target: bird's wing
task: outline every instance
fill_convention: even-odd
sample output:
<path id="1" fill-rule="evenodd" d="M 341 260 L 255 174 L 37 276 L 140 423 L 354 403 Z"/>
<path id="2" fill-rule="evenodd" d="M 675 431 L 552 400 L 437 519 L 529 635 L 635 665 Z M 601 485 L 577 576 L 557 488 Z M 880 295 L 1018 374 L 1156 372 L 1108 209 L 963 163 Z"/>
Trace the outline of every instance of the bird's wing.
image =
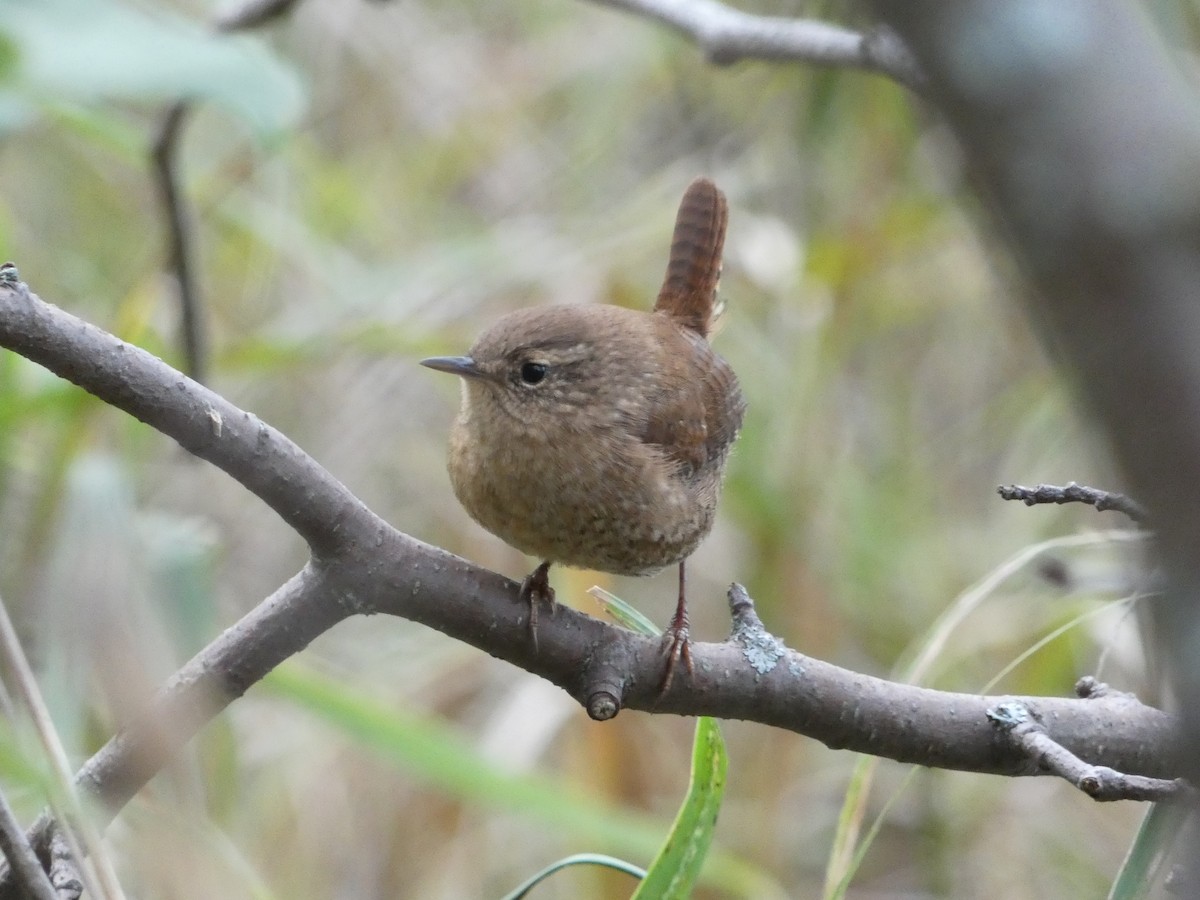
<path id="1" fill-rule="evenodd" d="M 679 331 L 687 340 L 672 344 L 680 352 L 687 352 L 693 364 L 681 369 L 678 377 L 661 385 L 649 406 L 655 411 L 639 435 L 645 443 L 657 445 L 668 461 L 678 466 L 689 477 L 724 459 L 740 429 L 745 411 L 745 400 L 736 376 L 731 367 L 713 351 L 707 341 L 693 333 Z"/>

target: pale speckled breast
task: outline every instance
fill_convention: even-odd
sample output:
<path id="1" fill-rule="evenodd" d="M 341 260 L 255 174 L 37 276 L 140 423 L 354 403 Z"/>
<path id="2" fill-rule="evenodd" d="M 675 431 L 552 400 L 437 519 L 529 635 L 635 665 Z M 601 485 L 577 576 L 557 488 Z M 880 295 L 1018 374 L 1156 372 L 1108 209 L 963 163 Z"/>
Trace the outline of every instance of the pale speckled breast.
<path id="1" fill-rule="evenodd" d="M 492 444 L 492 459 L 485 463 L 467 437 L 469 425 L 460 417 L 452 434 L 450 476 L 457 498 L 478 523 L 511 545 L 532 556 L 571 566 L 627 575 L 648 575 L 688 557 L 712 528 L 723 463 L 688 478 L 682 477 L 654 445 L 639 444 L 631 454 L 629 437 L 614 429 L 584 434 L 561 422 L 553 434 L 531 431 L 509 435 L 499 448 Z M 637 492 L 621 490 L 621 484 L 638 484 Z M 614 451 L 619 441 L 625 453 Z"/>

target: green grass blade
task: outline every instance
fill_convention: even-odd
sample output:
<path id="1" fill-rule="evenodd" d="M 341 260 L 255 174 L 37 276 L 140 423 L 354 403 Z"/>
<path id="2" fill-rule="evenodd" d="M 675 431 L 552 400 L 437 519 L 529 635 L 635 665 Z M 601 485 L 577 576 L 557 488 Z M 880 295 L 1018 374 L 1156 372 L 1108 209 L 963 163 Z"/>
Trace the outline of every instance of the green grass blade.
<path id="1" fill-rule="evenodd" d="M 639 611 L 612 593 L 598 586 L 593 586 L 588 591 L 617 623 L 628 629 L 644 635 L 653 637 L 659 636 L 663 631 Z"/>
<path id="2" fill-rule="evenodd" d="M 262 690 L 307 709 L 362 745 L 375 750 L 420 780 L 469 802 L 518 813 L 545 826 L 632 858 L 651 858 L 659 849 L 667 824 L 658 818 L 617 808 L 562 780 L 550 777 L 509 772 L 479 754 L 463 737 L 437 719 L 399 709 L 362 695 L 361 691 L 292 662 L 280 666 L 261 682 Z M 727 853 L 714 852 L 703 881 L 731 896 L 755 898 L 783 897 L 778 884 L 761 870 Z M 725 757 L 720 748 L 720 775 L 723 782 Z"/>
<path id="3" fill-rule="evenodd" d="M 1178 833 L 1183 826 L 1188 812 L 1188 805 L 1180 803 L 1156 803 L 1151 806 L 1142 823 L 1109 893 L 1108 900 L 1138 900 L 1150 896 L 1150 889 L 1164 877 L 1163 869 L 1168 863 L 1168 854 Z"/>
<path id="4" fill-rule="evenodd" d="M 690 896 L 710 847 L 725 787 L 728 758 L 718 723 L 709 717 L 700 717 L 697 722 L 693 751 L 692 769 L 688 793 L 665 842 L 635 894 L 632 900 L 683 900 Z"/>
<path id="5" fill-rule="evenodd" d="M 461 736 L 436 719 L 388 706 L 355 693 L 348 685 L 295 664 L 281 666 L 265 678 L 262 684 L 272 694 L 286 697 L 314 713 L 358 741 L 398 763 L 420 779 L 463 798 L 497 808 L 521 811 L 554 827 L 565 828 L 633 854 L 650 855 L 659 842 L 665 823 L 648 816 L 641 816 L 610 807 L 559 780 L 509 772 L 483 758 Z"/>
<path id="6" fill-rule="evenodd" d="M 557 861 L 529 878 L 511 893 L 505 896 L 502 900 L 523 900 L 531 889 L 550 876 L 568 867 L 578 865 L 593 865 L 610 868 L 630 875 L 635 878 L 640 879 L 645 878 L 646 872 L 638 867 L 619 859 L 599 854 L 577 854 Z"/>
<path id="7" fill-rule="evenodd" d="M 1055 538 L 1026 547 L 1007 560 L 962 594 L 933 622 L 919 641 L 915 642 L 907 660 L 896 664 L 895 680 L 912 684 L 922 684 L 928 676 L 956 629 L 1010 578 L 1047 553 L 1064 549 L 1095 546 L 1107 543 L 1142 540 L 1141 534 L 1126 529 Z M 854 768 L 840 814 L 827 862 L 823 896 L 829 900 L 843 896 L 869 845 L 869 841 L 860 846 L 861 829 L 878 765 L 876 758 L 862 758 Z M 893 795 L 884 808 L 889 808 L 897 797 Z M 872 835 L 878 831 L 877 823 L 871 830 Z"/>
<path id="8" fill-rule="evenodd" d="M 847 785 L 846 793 L 839 814 L 834 838 L 826 867 L 823 897 L 827 900 L 841 900 L 856 869 L 860 849 L 866 849 L 859 840 L 870 790 L 881 759 L 861 754 L 856 761 Z"/>

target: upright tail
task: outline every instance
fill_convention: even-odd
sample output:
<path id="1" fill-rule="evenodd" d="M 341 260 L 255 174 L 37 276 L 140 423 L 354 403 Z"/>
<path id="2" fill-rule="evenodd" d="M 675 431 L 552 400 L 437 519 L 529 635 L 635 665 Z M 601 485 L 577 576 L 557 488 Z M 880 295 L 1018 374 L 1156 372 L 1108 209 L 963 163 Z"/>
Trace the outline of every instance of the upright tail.
<path id="1" fill-rule="evenodd" d="M 666 275 L 654 308 L 674 318 L 679 324 L 707 337 L 711 328 L 719 280 L 728 213 L 725 195 L 707 178 L 697 178 L 686 189 L 679 207 Z"/>

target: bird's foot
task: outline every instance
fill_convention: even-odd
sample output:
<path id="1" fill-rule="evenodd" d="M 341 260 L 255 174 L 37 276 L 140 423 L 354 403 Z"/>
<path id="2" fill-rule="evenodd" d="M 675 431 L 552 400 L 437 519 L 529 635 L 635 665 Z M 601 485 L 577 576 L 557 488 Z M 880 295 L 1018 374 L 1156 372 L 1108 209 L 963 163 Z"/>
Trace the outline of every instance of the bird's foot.
<path id="1" fill-rule="evenodd" d="M 528 604 L 529 608 L 528 626 L 536 654 L 538 648 L 537 631 L 538 605 L 544 602 L 548 604 L 552 616 L 555 606 L 555 593 L 548 580 L 548 572 L 551 565 L 550 561 L 543 561 L 523 580 L 519 595 L 521 602 Z"/>
<path id="2" fill-rule="evenodd" d="M 659 698 L 665 695 L 672 684 L 677 665 L 682 661 L 690 678 L 694 672 L 690 648 L 690 639 L 688 626 L 686 619 L 681 623 L 673 621 L 671 626 L 664 632 L 662 642 L 662 651 L 667 657 L 663 678 L 659 690 Z"/>
<path id="3" fill-rule="evenodd" d="M 686 600 L 686 559 L 678 564 L 679 587 L 677 606 L 670 625 L 663 634 L 662 649 L 667 656 L 663 679 L 659 689 L 658 698 L 665 696 L 672 683 L 677 665 L 682 660 L 690 677 L 694 672 L 690 649 L 689 624 Z"/>

